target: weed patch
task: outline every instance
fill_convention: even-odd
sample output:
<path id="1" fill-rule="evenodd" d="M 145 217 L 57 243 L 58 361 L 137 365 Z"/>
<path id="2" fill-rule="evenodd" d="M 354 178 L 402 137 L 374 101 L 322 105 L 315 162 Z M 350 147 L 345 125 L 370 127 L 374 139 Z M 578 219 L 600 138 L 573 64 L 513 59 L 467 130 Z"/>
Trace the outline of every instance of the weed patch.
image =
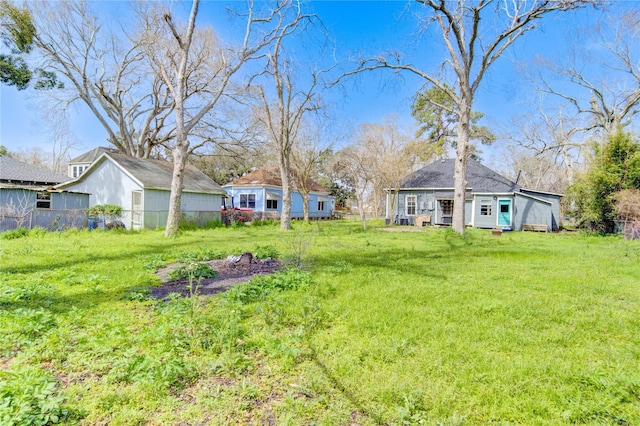
<path id="1" fill-rule="evenodd" d="M 0 423 L 7 425 L 39 425 L 56 424 L 65 420 L 70 412 L 63 405 L 65 397 L 58 393 L 58 384 L 50 375 L 33 367 L 16 371 L 0 371 Z"/>
<path id="2" fill-rule="evenodd" d="M 640 424 L 638 356 L 640 316 L 640 242 L 580 233 L 543 234 L 511 232 L 494 239 L 488 231 L 470 230 L 462 237 L 444 230 L 426 228 L 412 233 L 378 231 L 373 220 L 365 233 L 357 222 L 295 223 L 293 232 L 281 232 L 275 225 L 188 231 L 174 238 L 164 238 L 161 231 L 122 232 L 74 231 L 32 234 L 1 241 L 0 287 L 0 424 L 80 423 L 85 424 L 234 424 L 440 424 L 444 425 L 525 424 Z M 216 258 L 253 251 L 255 261 L 223 271 L 229 276 L 251 266 L 257 273 L 277 270 L 278 263 L 256 262 L 256 257 L 284 257 L 305 270 L 289 269 L 270 275 L 261 275 L 224 293 L 204 293 L 208 280 L 186 271 L 180 285 L 158 286 L 157 269 L 182 259 L 187 266 L 205 262 L 219 270 L 229 262 Z M 162 297 L 151 299 L 148 294 L 163 287 Z"/>

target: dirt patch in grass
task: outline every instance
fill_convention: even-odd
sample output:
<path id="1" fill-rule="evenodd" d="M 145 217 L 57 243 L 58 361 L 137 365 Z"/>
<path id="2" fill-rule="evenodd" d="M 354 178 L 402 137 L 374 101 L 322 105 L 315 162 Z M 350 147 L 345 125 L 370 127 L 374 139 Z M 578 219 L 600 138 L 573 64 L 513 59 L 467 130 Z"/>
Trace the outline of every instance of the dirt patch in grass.
<path id="1" fill-rule="evenodd" d="M 202 262 L 206 264 L 217 273 L 215 278 L 206 278 L 201 280 L 198 289 L 198 295 L 214 295 L 225 291 L 234 286 L 248 281 L 258 274 L 270 274 L 280 270 L 281 262 L 276 259 L 254 259 L 250 252 L 239 256 L 231 256 L 226 259 L 219 259 Z M 151 297 L 161 300 L 171 293 L 179 293 L 185 297 L 190 295 L 189 283 L 187 279 L 175 280 L 168 279 L 170 273 L 176 269 L 185 265 L 181 263 L 173 263 L 159 269 L 155 274 L 162 280 L 162 285 L 151 289 Z M 194 288 L 197 282 L 193 282 Z"/>

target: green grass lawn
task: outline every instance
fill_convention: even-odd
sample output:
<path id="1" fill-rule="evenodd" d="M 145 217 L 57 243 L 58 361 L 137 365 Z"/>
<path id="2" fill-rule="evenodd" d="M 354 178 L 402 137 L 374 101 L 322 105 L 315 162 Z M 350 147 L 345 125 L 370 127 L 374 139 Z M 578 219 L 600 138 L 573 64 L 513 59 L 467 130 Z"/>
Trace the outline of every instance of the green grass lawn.
<path id="1" fill-rule="evenodd" d="M 377 223 L 364 233 L 356 222 L 321 222 L 306 226 L 295 222 L 293 232 L 282 232 L 275 226 L 188 231 L 171 240 L 152 230 L 138 233 L 71 231 L 60 233 L 33 232 L 25 238 L 0 240 L 0 424 L 161 424 L 486 425 L 640 424 L 640 242 L 578 234 L 503 233 L 498 239 L 488 231 L 470 230 L 462 238 L 447 230 L 425 229 L 418 232 L 387 232 Z M 278 252 L 281 258 L 303 259 L 303 272 L 292 270 L 245 284 L 219 296 L 155 301 L 148 298 L 149 287 L 160 284 L 153 271 L 165 263 L 219 257 L 248 251 Z"/>

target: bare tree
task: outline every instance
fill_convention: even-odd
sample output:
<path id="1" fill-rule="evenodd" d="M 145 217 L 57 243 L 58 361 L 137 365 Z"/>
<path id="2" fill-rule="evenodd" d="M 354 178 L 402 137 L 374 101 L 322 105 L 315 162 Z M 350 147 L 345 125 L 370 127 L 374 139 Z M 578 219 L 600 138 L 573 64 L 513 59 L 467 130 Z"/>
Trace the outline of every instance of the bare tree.
<path id="1" fill-rule="evenodd" d="M 317 178 L 317 167 L 332 151 L 332 143 L 321 131 L 323 125 L 318 125 L 313 128 L 307 124 L 292 150 L 293 176 L 295 180 L 295 184 L 301 195 L 303 203 L 303 213 L 305 222 L 310 223 L 308 202 L 312 179 Z"/>
<path id="2" fill-rule="evenodd" d="M 187 24 L 181 25 L 175 22 L 171 13 L 167 9 L 158 14 L 148 13 L 145 37 L 147 41 L 146 52 L 150 59 L 153 67 L 167 88 L 174 103 L 173 115 L 175 123 L 175 133 L 172 151 L 174 166 L 168 217 L 165 235 L 169 236 L 175 234 L 179 229 L 180 209 L 185 165 L 189 154 L 207 142 L 206 139 L 192 145 L 189 137 L 196 137 L 195 131 L 201 122 L 221 101 L 229 91 L 232 78 L 248 61 L 266 56 L 263 49 L 279 41 L 296 26 L 289 21 L 291 6 L 289 1 L 280 1 L 271 9 L 260 12 L 254 2 L 249 2 L 244 38 L 241 46 L 233 49 L 211 43 L 212 38 L 196 38 L 196 19 L 199 7 L 199 0 L 193 0 Z M 214 52 L 215 61 L 208 60 Z"/>
<path id="3" fill-rule="evenodd" d="M 388 116 L 380 123 L 375 124 L 365 123 L 360 126 L 357 133 L 356 143 L 366 154 L 368 166 L 372 171 L 370 180 L 371 186 L 369 197 L 375 215 L 379 217 L 383 210 L 386 192 L 390 191 L 391 196 L 392 210 L 396 200 L 401 180 L 412 170 L 415 162 L 418 158 L 413 150 L 415 146 L 411 132 L 400 129 L 393 116 Z"/>
<path id="4" fill-rule="evenodd" d="M 283 43 L 286 38 L 300 29 L 303 23 L 308 23 L 312 20 L 312 15 L 298 14 L 290 22 L 279 29 L 277 37 L 271 50 L 267 56 L 268 62 L 263 73 L 270 82 L 273 95 L 269 96 L 266 91 L 264 85 L 258 85 L 257 89 L 261 100 L 260 110 L 256 113 L 267 132 L 269 139 L 276 149 L 281 177 L 283 194 L 280 229 L 285 230 L 291 229 L 291 207 L 292 201 L 291 188 L 292 184 L 291 173 L 291 157 L 293 148 L 305 115 L 321 108 L 319 97 L 320 82 L 319 78 L 322 72 L 312 71 L 305 81 L 296 74 L 292 59 L 286 56 Z"/>
<path id="5" fill-rule="evenodd" d="M 371 185 L 374 179 L 375 171 L 372 165 L 372 159 L 369 152 L 365 146 L 354 144 L 345 148 L 338 153 L 335 160 L 334 168 L 339 169 L 342 174 L 348 177 L 349 182 L 353 188 L 363 229 L 366 230 L 366 197 L 367 191 L 370 191 Z"/>
<path id="6" fill-rule="evenodd" d="M 526 115 L 516 118 L 513 125 L 515 130 L 504 137 L 513 144 L 508 149 L 514 166 L 530 172 L 536 170 L 543 172 L 538 167 L 548 167 L 547 172 L 553 171 L 553 178 L 549 180 L 549 176 L 545 174 L 540 175 L 536 182 L 537 187 L 531 187 L 535 189 L 544 189 L 562 192 L 574 182 L 575 177 L 584 161 L 584 151 L 585 147 L 584 136 L 579 124 L 579 118 L 575 115 L 567 116 L 561 108 L 548 108 L 539 103 L 538 110 L 535 114 Z M 527 175 L 522 175 L 522 179 L 527 179 Z"/>
<path id="7" fill-rule="evenodd" d="M 541 92 L 553 94 L 566 102 L 574 109 L 576 114 L 584 118 L 576 130 L 594 134 L 597 138 L 612 134 L 632 124 L 635 117 L 640 111 L 640 56 L 638 52 L 640 45 L 640 10 L 626 10 L 621 13 L 610 13 L 605 23 L 596 25 L 588 29 L 581 28 L 573 34 L 570 41 L 572 45 L 571 51 L 567 56 L 570 62 L 564 63 L 538 58 L 538 71 L 534 79 Z M 558 80 L 571 83 L 578 92 L 569 90 L 565 84 L 561 89 Z"/>
<path id="8" fill-rule="evenodd" d="M 383 68 L 410 72 L 424 79 L 425 83 L 436 87 L 453 100 L 459 120 L 456 145 L 456 158 L 454 172 L 454 208 L 452 226 L 457 233 L 464 232 L 467 151 L 469 147 L 471 112 L 476 93 L 486 72 L 497 59 L 521 36 L 535 27 L 540 18 L 551 13 L 576 9 L 585 5 L 597 3 L 599 0 L 562 0 L 558 1 L 530 0 L 476 0 L 472 1 L 416 0 L 422 10 L 427 12 L 421 22 L 425 31 L 433 22 L 439 28 L 447 54 L 447 59 L 441 63 L 440 72 L 429 72 L 416 66 L 404 63 L 399 53 L 362 60 L 356 70 L 345 74 L 349 75 L 368 70 Z M 447 72 L 452 72 L 453 81 L 447 82 Z"/>
<path id="9" fill-rule="evenodd" d="M 108 141 L 125 154 L 145 158 L 149 157 L 154 147 L 173 138 L 173 129 L 166 120 L 173 109 L 173 101 L 168 95 L 167 88 L 162 80 L 154 76 L 146 62 L 141 38 L 127 38 L 120 36 L 126 32 L 120 27 L 115 31 L 103 26 L 97 14 L 92 11 L 90 2 L 84 0 L 74 0 L 62 2 L 46 1 L 29 3 L 37 30 L 33 43 L 41 57 L 41 67 L 55 73 L 66 88 L 45 93 L 56 102 L 56 108 L 63 111 L 78 100 L 86 105 L 107 133 Z"/>

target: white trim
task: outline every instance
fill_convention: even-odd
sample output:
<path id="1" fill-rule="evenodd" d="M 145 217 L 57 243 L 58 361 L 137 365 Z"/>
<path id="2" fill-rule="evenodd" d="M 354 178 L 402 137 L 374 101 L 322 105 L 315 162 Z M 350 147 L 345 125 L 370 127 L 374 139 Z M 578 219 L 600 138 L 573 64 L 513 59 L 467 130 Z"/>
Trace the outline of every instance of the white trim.
<path id="1" fill-rule="evenodd" d="M 417 203 L 418 199 L 417 194 L 409 194 L 405 195 L 405 208 L 404 210 L 405 216 L 415 216 L 417 211 Z M 414 200 L 414 212 L 413 214 L 409 214 L 408 212 L 409 198 L 413 198 Z"/>
<path id="2" fill-rule="evenodd" d="M 553 205 L 553 202 L 548 200 L 546 200 L 532 196 L 532 195 L 524 193 L 517 192 L 513 194 L 516 196 L 523 196 L 521 197 L 532 199 L 546 204 Z"/>
<path id="3" fill-rule="evenodd" d="M 496 207 L 496 227 L 503 226 L 513 227 L 513 213 L 515 202 L 515 200 L 510 198 L 506 198 L 502 197 L 504 198 L 497 198 Z M 509 211 L 510 216 L 508 225 L 503 225 L 499 224 L 500 216 L 501 215 L 500 208 L 500 201 L 509 201 L 510 210 Z"/>
<path id="4" fill-rule="evenodd" d="M 566 194 L 562 194 L 551 192 L 536 190 L 525 188 L 521 188 L 520 191 L 524 191 L 531 192 L 548 195 L 552 195 L 562 197 L 566 196 L 564 195 Z"/>
<path id="5" fill-rule="evenodd" d="M 474 196 L 472 199 L 472 206 L 471 211 L 472 209 L 471 217 L 471 221 L 470 223 L 471 227 L 475 227 L 475 215 L 476 209 L 475 211 L 476 205 L 476 199 Z"/>

